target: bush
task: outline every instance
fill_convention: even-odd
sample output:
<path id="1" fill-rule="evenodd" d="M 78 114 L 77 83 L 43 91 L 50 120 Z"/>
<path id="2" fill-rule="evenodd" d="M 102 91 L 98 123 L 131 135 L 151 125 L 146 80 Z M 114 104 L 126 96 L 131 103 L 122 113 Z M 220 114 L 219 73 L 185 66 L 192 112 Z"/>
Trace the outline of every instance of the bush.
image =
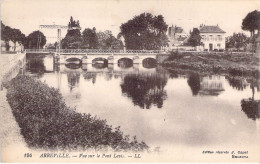
<path id="1" fill-rule="evenodd" d="M 184 56 L 177 51 L 177 52 L 172 51 L 169 56 L 168 60 L 171 60 L 169 61 L 174 60 L 178 60 L 182 58 Z"/>
<path id="2" fill-rule="evenodd" d="M 241 107 L 244 112 L 248 117 L 249 118 L 253 120 L 255 120 L 259 118 L 260 118 L 260 110 L 259 105 L 260 107 L 260 103 L 259 99 L 258 101 L 256 101 L 252 99 L 242 99 L 241 102 Z"/>
<path id="3" fill-rule="evenodd" d="M 21 128 L 21 132 L 25 139 L 25 140 L 30 147 L 53 149 L 81 149 L 111 147 L 116 151 L 127 150 L 140 151 L 148 149 L 148 146 L 143 142 L 138 142 L 134 136 L 133 141 L 130 141 L 129 136 L 125 136 L 118 126 L 113 130 L 111 126 L 107 125 L 105 120 L 101 120 L 91 116 L 90 114 L 82 114 L 75 112 L 75 110 L 67 106 L 58 90 L 28 76 L 23 75 L 19 75 L 12 80 L 8 86 L 7 99 L 11 107 L 16 120 Z"/>

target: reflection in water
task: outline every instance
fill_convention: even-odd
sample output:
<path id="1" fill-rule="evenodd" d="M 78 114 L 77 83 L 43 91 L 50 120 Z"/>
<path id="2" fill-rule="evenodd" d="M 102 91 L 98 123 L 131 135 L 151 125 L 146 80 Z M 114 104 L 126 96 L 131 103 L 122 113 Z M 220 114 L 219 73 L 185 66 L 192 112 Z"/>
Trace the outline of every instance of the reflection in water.
<path id="1" fill-rule="evenodd" d="M 80 64 L 81 62 L 81 60 L 77 58 L 70 58 L 65 60 L 67 61 L 65 62 L 69 63 Z"/>
<path id="2" fill-rule="evenodd" d="M 242 110 L 247 116 L 250 119 L 255 120 L 259 118 L 260 118 L 260 100 L 247 99 L 243 99 L 241 102 L 241 106 Z"/>
<path id="3" fill-rule="evenodd" d="M 188 78 L 187 82 L 191 89 L 193 97 L 199 94 L 199 95 L 208 96 L 208 95 L 213 96 L 217 96 L 223 91 L 224 91 L 223 85 L 223 81 L 220 76 L 215 76 L 213 75 L 201 77 L 199 74 L 200 73 L 190 73 L 190 74 L 188 77 Z"/>
<path id="4" fill-rule="evenodd" d="M 65 64 L 66 67 L 70 69 L 78 69 L 82 66 L 80 64 L 72 63 L 69 63 Z"/>
<path id="5" fill-rule="evenodd" d="M 132 60 L 128 58 L 121 58 L 120 60 L 119 58 L 118 65 L 120 68 L 129 68 L 133 66 L 133 60 Z"/>
<path id="6" fill-rule="evenodd" d="M 50 73 L 54 71 L 53 60 L 52 56 L 50 55 L 27 55 L 26 58 L 26 72 L 31 72 L 29 73 L 34 74 L 38 76 L 38 78 L 42 77 L 44 73 Z"/>
<path id="7" fill-rule="evenodd" d="M 53 73 L 44 74 L 39 79 L 54 87 L 59 87 L 58 82 L 60 85 L 60 90 L 67 104 L 71 106 L 77 106 L 76 111 L 82 113 L 90 113 L 108 121 L 108 123 L 114 126 L 121 126 L 123 131 L 131 135 L 135 135 L 153 146 L 160 146 L 162 150 L 168 145 L 174 148 L 175 144 L 185 146 L 185 149 L 194 148 L 192 143 L 198 143 L 201 145 L 211 146 L 223 144 L 224 146 L 228 144 L 233 145 L 241 143 L 241 139 L 246 140 L 251 144 L 255 135 L 255 125 L 252 120 L 259 121 L 259 100 L 260 96 L 259 87 L 259 81 L 245 79 L 249 86 L 244 89 L 244 81 L 242 82 L 220 76 L 206 76 L 199 73 L 193 73 L 182 70 L 166 70 L 157 65 L 155 69 L 145 68 L 140 64 L 127 68 L 118 67 L 118 64 L 110 64 L 105 68 L 98 66 L 86 64 L 77 69 L 69 68 L 64 65 L 58 65 Z M 46 60 L 44 59 L 34 72 L 41 72 L 46 65 Z M 240 101 L 244 98 L 250 96 L 249 100 Z M 154 109 L 152 110 L 140 110 L 140 108 Z M 221 135 L 215 135 L 220 132 Z M 27 71 L 31 72 L 28 67 Z M 194 97 L 196 95 L 204 95 Z"/>
<path id="8" fill-rule="evenodd" d="M 84 79 L 85 79 L 89 81 L 91 80 L 93 84 L 95 84 L 97 75 L 97 73 L 94 73 L 88 72 L 83 74 Z"/>
<path id="9" fill-rule="evenodd" d="M 143 60 L 143 64 L 142 62 L 144 68 L 155 68 L 157 64 L 157 61 L 155 59 L 151 58 L 147 58 Z"/>
<path id="10" fill-rule="evenodd" d="M 226 78 L 229 83 L 229 85 L 238 90 L 239 90 L 243 91 L 248 85 L 248 84 L 244 78 L 240 78 L 229 76 L 224 77 Z"/>
<path id="11" fill-rule="evenodd" d="M 223 79 L 219 76 L 207 76 L 203 77 L 201 82 L 200 85 L 200 89 L 199 94 L 201 95 L 205 95 L 218 96 L 223 90 L 224 92 L 223 83 Z"/>
<path id="12" fill-rule="evenodd" d="M 187 81 L 187 82 L 190 87 L 192 91 L 192 93 L 194 96 L 198 95 L 198 94 L 200 90 L 200 77 L 198 73 L 191 73 Z"/>
<path id="13" fill-rule="evenodd" d="M 37 74 L 40 78 L 46 71 L 46 69 L 44 63 L 44 56 L 39 56 L 35 57 L 27 58 L 27 71 L 28 71 L 33 74 Z"/>
<path id="14" fill-rule="evenodd" d="M 79 72 L 67 72 L 67 77 L 70 90 L 72 91 L 73 87 L 74 88 L 79 84 L 80 74 Z"/>
<path id="15" fill-rule="evenodd" d="M 169 70 L 169 76 L 171 79 L 178 78 L 179 77 L 179 73 L 175 70 Z"/>
<path id="16" fill-rule="evenodd" d="M 107 61 L 106 63 L 94 63 L 92 66 L 97 69 L 102 69 L 107 67 L 108 65 Z"/>
<path id="17" fill-rule="evenodd" d="M 167 99 L 167 94 L 164 88 L 168 80 L 165 74 L 146 75 L 134 74 L 129 74 L 124 77 L 121 86 L 122 93 L 126 94 L 128 97 L 132 98 L 134 105 L 137 105 L 144 109 L 144 108 L 149 109 L 150 109 L 152 104 L 156 105 L 160 109 L 163 105 L 163 101 Z"/>
<path id="18" fill-rule="evenodd" d="M 111 73 L 108 73 L 104 74 L 106 81 L 108 81 L 112 80 L 113 76 L 113 74 Z"/>

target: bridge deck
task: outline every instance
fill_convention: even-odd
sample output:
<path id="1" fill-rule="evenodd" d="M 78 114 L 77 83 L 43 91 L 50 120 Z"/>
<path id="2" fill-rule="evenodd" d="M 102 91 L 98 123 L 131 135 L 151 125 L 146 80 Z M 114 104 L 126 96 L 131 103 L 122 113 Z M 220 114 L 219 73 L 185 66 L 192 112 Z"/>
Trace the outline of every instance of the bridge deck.
<path id="1" fill-rule="evenodd" d="M 111 50 L 93 49 L 61 49 L 60 52 L 60 54 L 161 54 L 165 53 L 165 51 L 157 50 Z M 57 50 L 53 49 L 25 49 L 26 53 L 58 53 Z"/>

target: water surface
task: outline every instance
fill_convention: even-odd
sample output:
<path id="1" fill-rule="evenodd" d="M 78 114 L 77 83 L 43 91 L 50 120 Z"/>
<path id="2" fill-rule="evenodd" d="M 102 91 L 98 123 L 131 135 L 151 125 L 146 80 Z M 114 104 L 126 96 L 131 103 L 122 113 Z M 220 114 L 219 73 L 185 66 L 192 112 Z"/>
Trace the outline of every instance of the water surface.
<path id="1" fill-rule="evenodd" d="M 220 147 L 235 146 L 242 147 L 256 144 L 260 128 L 259 119 L 259 111 L 245 110 L 241 109 L 241 100 L 250 98 L 256 100 L 260 100 L 259 82 L 241 77 L 237 78 L 219 75 L 203 75 L 199 72 L 187 73 L 180 73 L 166 70 L 160 66 L 134 65 L 125 64 L 117 65 L 104 65 L 100 64 L 92 65 L 80 65 L 70 64 L 54 66 L 52 56 L 46 56 L 41 58 L 28 58 L 26 72 L 51 86 L 59 89 L 68 105 L 74 107 L 77 112 L 84 113 L 89 113 L 102 119 L 106 119 L 107 123 L 115 127 L 120 126 L 123 132 L 144 141 L 153 148 L 159 146 L 161 150 L 174 149 L 177 147 L 195 149 L 199 147 Z"/>

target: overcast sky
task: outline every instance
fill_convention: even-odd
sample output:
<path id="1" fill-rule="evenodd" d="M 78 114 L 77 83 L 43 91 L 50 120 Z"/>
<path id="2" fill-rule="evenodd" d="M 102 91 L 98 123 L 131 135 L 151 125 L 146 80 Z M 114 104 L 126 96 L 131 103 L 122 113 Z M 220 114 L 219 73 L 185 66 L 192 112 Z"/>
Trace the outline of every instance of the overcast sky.
<path id="1" fill-rule="evenodd" d="M 144 1 L 124 0 L 109 0 L 105 1 L 98 0 L 94 1 L 80 0 L 1 0 L 1 19 L 3 23 L 13 28 L 17 28 L 27 35 L 33 31 L 39 29 L 39 25 L 44 24 L 54 24 L 67 25 L 71 15 L 74 19 L 79 20 L 82 28 L 96 27 L 97 31 L 111 30 L 115 36 L 119 33 L 119 28 L 121 24 L 143 12 L 149 12 L 155 15 L 163 15 L 168 26 L 173 25 L 182 26 L 187 33 L 194 27 L 198 27 L 202 23 L 209 25 L 219 25 L 229 36 L 234 32 L 241 32 L 241 26 L 242 20 L 247 14 L 247 13 L 256 9 L 260 10 L 260 0 L 229 1 L 219 0 L 221 1 L 211 0 L 190 1 L 186 0 L 182 1 L 165 0 L 155 1 L 142 0 Z M 49 30 L 46 29 L 42 30 L 47 37 L 56 37 L 57 35 L 56 30 Z M 62 31 L 62 35 L 65 35 L 66 31 Z M 50 42 L 54 39 L 46 39 Z"/>

